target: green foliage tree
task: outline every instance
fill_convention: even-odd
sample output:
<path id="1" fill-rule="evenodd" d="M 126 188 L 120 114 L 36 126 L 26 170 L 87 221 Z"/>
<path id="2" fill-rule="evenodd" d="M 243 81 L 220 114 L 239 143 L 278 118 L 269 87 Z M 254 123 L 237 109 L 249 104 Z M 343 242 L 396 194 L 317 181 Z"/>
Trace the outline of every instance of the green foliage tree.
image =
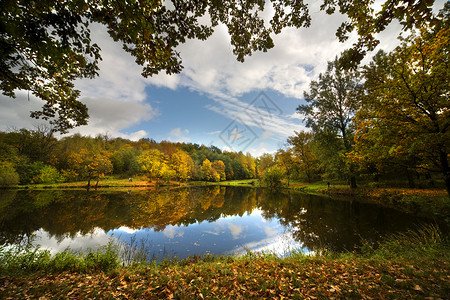
<path id="1" fill-rule="evenodd" d="M 408 166 L 412 168 L 442 173 L 447 190 L 450 196 L 450 169 L 449 165 L 450 143 L 450 103 L 449 99 L 450 65 L 449 58 L 450 46 L 450 29 L 446 18 L 438 28 L 424 28 L 417 34 L 413 34 L 402 40 L 402 44 L 388 54 L 380 51 L 365 69 L 367 96 L 365 100 L 363 109 L 358 113 L 357 124 L 358 131 L 356 137 L 357 147 L 354 158 L 375 161 L 392 157 L 408 162 L 405 158 L 414 158 L 417 163 Z"/>
<path id="2" fill-rule="evenodd" d="M 138 161 L 138 151 L 130 146 L 128 146 L 113 153 L 111 157 L 111 161 L 113 165 L 114 173 L 123 175 L 127 177 L 133 176 L 139 172 L 141 168 Z"/>
<path id="3" fill-rule="evenodd" d="M 20 180 L 20 184 L 32 184 L 39 183 L 40 179 L 39 178 L 42 170 L 45 166 L 46 165 L 42 162 L 36 162 L 30 163 L 28 159 L 26 158 L 21 160 L 17 163 L 15 167 L 18 174 L 19 174 Z"/>
<path id="4" fill-rule="evenodd" d="M 12 163 L 8 162 L 0 162 L 0 186 L 4 187 L 9 186 L 11 186 L 19 184 L 19 175 L 16 171 Z"/>
<path id="5" fill-rule="evenodd" d="M 264 185 L 272 189 L 278 189 L 282 187 L 282 180 L 284 176 L 284 173 L 280 166 L 275 165 L 265 170 L 261 178 Z"/>
<path id="6" fill-rule="evenodd" d="M 63 179 L 61 176 L 60 172 L 55 168 L 47 165 L 42 168 L 38 178 L 40 184 L 41 183 L 48 184 L 52 183 L 56 183 L 62 181 Z"/>
<path id="7" fill-rule="evenodd" d="M 324 162 L 327 160 L 341 160 L 341 156 L 352 151 L 353 143 L 353 136 L 352 121 L 355 114 L 361 106 L 361 93 L 362 87 L 359 72 L 349 69 L 345 69 L 343 64 L 337 58 L 333 61 L 328 63 L 327 71 L 319 76 L 318 81 L 311 81 L 309 92 L 304 93 L 306 104 L 299 105 L 297 112 L 304 116 L 307 126 L 312 128 L 314 135 L 319 137 L 317 141 L 335 141 L 333 154 L 321 158 Z M 349 184 L 352 188 L 356 187 L 356 178 L 354 172 L 354 168 L 351 164 L 344 174 L 349 180 Z M 321 147 L 325 147 L 329 148 L 329 145 L 322 144 Z M 328 167 L 332 167 L 334 165 L 328 164 L 324 164 Z"/>

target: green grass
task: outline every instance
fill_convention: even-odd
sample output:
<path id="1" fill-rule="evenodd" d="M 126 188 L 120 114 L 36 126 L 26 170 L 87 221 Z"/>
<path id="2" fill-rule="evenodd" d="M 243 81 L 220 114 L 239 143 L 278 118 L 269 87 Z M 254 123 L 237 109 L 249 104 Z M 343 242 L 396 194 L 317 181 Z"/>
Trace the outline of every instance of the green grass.
<path id="1" fill-rule="evenodd" d="M 199 181 L 192 181 L 187 184 L 187 185 L 192 186 L 229 186 L 250 187 L 261 187 L 261 184 L 259 179 L 246 179 L 244 180 L 230 180 L 217 182 Z"/>
<path id="2" fill-rule="evenodd" d="M 129 182 L 128 178 L 123 179 L 121 178 L 117 178 L 110 176 L 101 179 L 98 184 L 98 188 L 114 188 L 123 187 L 127 188 L 140 187 L 152 187 L 164 185 L 178 186 L 181 185 L 177 182 L 173 181 L 168 184 L 160 182 L 152 181 L 150 182 L 147 178 L 143 177 L 139 177 L 133 178 L 133 182 Z M 71 182 L 60 183 L 46 184 L 39 184 L 19 185 L 8 188 L 23 189 L 85 189 L 87 186 L 87 180 L 83 181 Z M 96 180 L 91 180 L 90 188 L 95 189 Z"/>
<path id="3" fill-rule="evenodd" d="M 22 298 L 65 298 L 69 296 L 77 298 L 160 298 L 192 299 L 207 298 L 217 299 L 254 298 L 328 298 L 332 297 L 353 299 L 370 298 L 446 298 L 450 293 L 450 248 L 447 238 L 434 227 L 425 227 L 416 231 L 390 236 L 377 247 L 366 245 L 360 253 L 328 253 L 310 256 L 295 250 L 289 257 L 280 258 L 270 253 L 248 253 L 243 256 L 216 256 L 194 257 L 180 261 L 168 260 L 158 264 L 140 261 L 124 266 L 117 244 L 111 243 L 103 248 L 86 254 L 76 254 L 68 251 L 52 256 L 47 251 L 32 248 L 13 253 L 4 247 L 0 249 L 0 289 L 3 297 Z"/>

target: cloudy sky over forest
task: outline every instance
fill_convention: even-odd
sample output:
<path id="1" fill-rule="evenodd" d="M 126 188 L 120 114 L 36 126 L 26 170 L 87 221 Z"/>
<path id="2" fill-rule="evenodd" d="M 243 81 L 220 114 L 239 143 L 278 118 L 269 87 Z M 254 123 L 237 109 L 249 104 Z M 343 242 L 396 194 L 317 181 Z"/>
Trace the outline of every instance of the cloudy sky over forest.
<path id="1" fill-rule="evenodd" d="M 303 129 L 301 117 L 295 113 L 295 109 L 303 100 L 303 92 L 308 89 L 309 83 L 325 70 L 326 64 L 355 41 L 352 37 L 345 43 L 338 43 L 334 33 L 344 18 L 337 14 L 329 16 L 319 11 L 320 3 L 309 5 L 313 24 L 308 28 L 283 30 L 281 34 L 274 37 L 275 47 L 265 53 L 255 53 L 242 63 L 238 62 L 233 54 L 226 26 L 216 26 L 214 35 L 206 41 L 190 40 L 179 47 L 184 68 L 180 74 L 172 75 L 160 74 L 151 78 L 141 77 L 141 69 L 130 55 L 123 51 L 120 44 L 113 42 L 104 28 L 98 25 L 92 25 L 93 40 L 102 48 L 99 76 L 95 79 L 84 79 L 76 82 L 76 87 L 81 90 L 81 100 L 88 105 L 90 116 L 89 124 L 70 131 L 88 135 L 107 134 L 113 137 L 121 137 L 137 140 L 144 137 L 152 138 L 158 141 L 165 140 L 196 143 L 208 145 L 212 144 L 224 149 L 249 152 L 255 155 L 273 151 L 282 146 L 288 136 Z M 29 111 L 40 109 L 42 102 L 21 91 L 14 100 L 1 95 L 0 130 L 26 127 L 31 129 L 43 122 L 29 118 Z M 392 24 L 380 37 L 382 42 L 378 49 L 392 50 L 397 42 L 396 38 L 401 29 L 400 24 Z M 436 1 L 436 9 L 442 8 L 444 1 Z"/>

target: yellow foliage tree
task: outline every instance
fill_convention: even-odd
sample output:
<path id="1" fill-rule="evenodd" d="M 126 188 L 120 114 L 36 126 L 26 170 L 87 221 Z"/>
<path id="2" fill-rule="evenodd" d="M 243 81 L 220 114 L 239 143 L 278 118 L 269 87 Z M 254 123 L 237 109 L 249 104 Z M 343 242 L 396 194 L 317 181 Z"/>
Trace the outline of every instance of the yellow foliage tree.
<path id="1" fill-rule="evenodd" d="M 174 172 L 177 179 L 181 181 L 185 181 L 189 179 L 191 175 L 193 163 L 192 158 L 186 153 L 180 149 L 177 149 L 171 156 L 170 160 L 169 161 L 169 165 Z"/>

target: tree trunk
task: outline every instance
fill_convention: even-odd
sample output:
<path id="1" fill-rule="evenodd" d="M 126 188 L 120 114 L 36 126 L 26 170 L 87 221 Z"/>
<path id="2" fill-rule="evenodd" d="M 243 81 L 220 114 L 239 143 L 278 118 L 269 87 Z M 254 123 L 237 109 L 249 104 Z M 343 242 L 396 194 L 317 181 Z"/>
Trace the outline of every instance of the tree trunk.
<path id="1" fill-rule="evenodd" d="M 446 151 L 442 151 L 441 149 L 440 153 L 440 157 L 441 169 L 443 174 L 447 192 L 449 197 L 450 197 L 450 169 L 448 159 L 448 155 Z"/>
<path id="2" fill-rule="evenodd" d="M 353 174 L 352 176 L 351 174 L 349 182 L 350 188 L 357 188 L 356 178 Z"/>
<path id="3" fill-rule="evenodd" d="M 409 188 L 415 188 L 415 184 L 413 175 L 412 175 L 410 170 L 408 168 L 406 171 L 408 182 Z"/>

